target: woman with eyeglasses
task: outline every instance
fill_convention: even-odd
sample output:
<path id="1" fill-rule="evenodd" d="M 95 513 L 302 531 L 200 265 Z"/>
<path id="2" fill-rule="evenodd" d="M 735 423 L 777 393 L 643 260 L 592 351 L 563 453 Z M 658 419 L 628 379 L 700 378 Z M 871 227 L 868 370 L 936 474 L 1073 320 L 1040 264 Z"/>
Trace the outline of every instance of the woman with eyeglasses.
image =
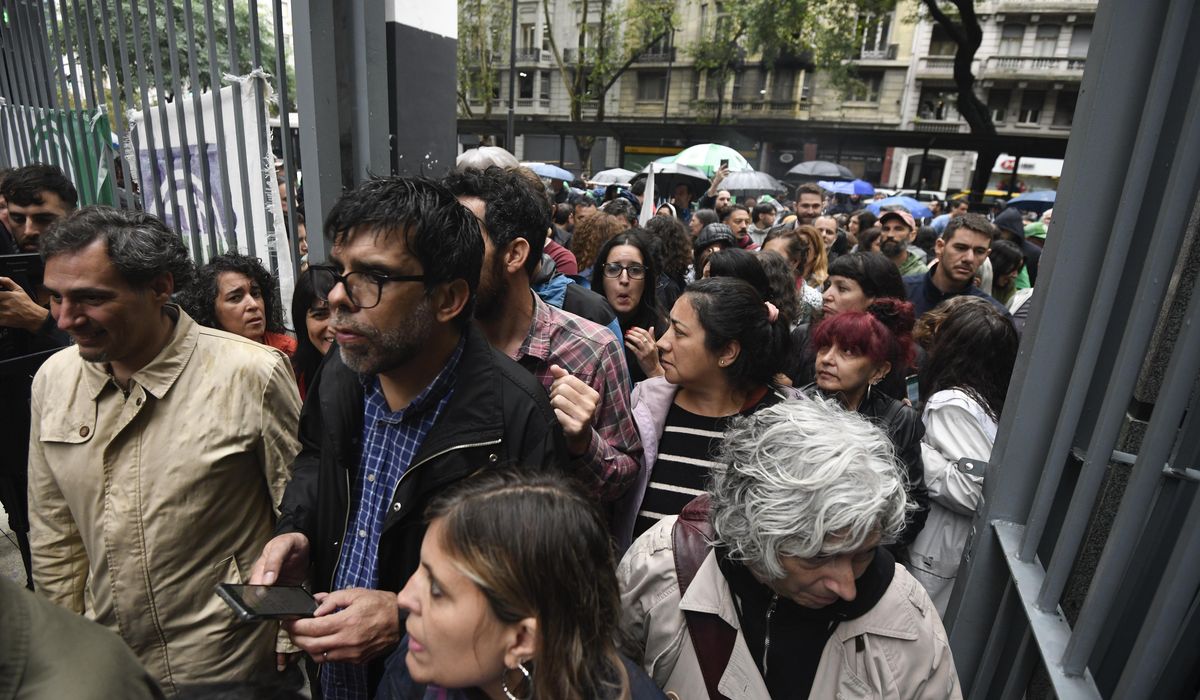
<path id="1" fill-rule="evenodd" d="M 749 282 L 735 277 L 713 277 L 690 284 L 671 310 L 668 328 L 657 344 L 664 376 L 650 378 L 636 385 L 632 397 L 632 414 L 643 444 L 643 466 L 635 483 L 617 504 L 613 524 L 614 535 L 621 550 L 661 519 L 677 513 L 703 490 L 712 468 L 717 467 L 713 457 L 730 419 L 799 395 L 793 388 L 775 386 L 772 381 L 786 355 L 790 335 L 786 317 Z"/>
<path id="2" fill-rule="evenodd" d="M 626 360 L 632 382 L 636 384 L 649 377 L 662 376 L 662 370 L 658 359 L 657 338 L 665 332 L 666 326 L 657 302 L 655 287 L 659 266 L 651 248 L 649 238 L 642 229 L 630 229 L 607 241 L 598 253 L 591 277 L 595 289 L 603 294 L 617 315 L 624 336 Z"/>

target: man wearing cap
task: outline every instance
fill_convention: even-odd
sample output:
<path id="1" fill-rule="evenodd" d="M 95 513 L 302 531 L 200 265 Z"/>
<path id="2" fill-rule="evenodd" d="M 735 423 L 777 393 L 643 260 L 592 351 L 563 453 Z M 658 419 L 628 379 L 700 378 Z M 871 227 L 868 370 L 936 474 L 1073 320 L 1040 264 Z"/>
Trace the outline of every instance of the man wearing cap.
<path id="1" fill-rule="evenodd" d="M 694 262 L 692 270 L 692 279 L 701 279 L 708 259 L 714 252 L 737 246 L 737 241 L 732 231 L 728 225 L 720 223 L 713 223 L 705 226 L 701 231 L 694 244 Z"/>
<path id="2" fill-rule="evenodd" d="M 910 243 L 915 239 L 916 227 L 914 219 L 908 211 L 901 209 L 896 209 L 883 212 L 878 221 L 881 230 L 880 241 L 880 251 L 898 267 L 902 276 L 923 274 L 929 269 L 919 257 L 909 250 Z"/>

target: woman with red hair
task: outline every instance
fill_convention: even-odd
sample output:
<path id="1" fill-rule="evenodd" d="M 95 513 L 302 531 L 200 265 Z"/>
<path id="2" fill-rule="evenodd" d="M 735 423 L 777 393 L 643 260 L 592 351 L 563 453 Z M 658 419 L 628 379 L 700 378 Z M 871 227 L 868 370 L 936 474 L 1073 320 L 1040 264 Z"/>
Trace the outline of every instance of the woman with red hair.
<path id="1" fill-rule="evenodd" d="M 869 305 L 865 312 L 845 312 L 819 322 L 812 331 L 811 341 L 815 354 L 816 381 L 804 389 L 805 395 L 834 400 L 847 410 L 859 413 L 884 429 L 895 447 L 897 456 L 906 468 L 908 492 L 917 509 L 909 513 L 905 529 L 896 545 L 896 553 L 903 560 L 906 548 L 923 526 L 929 510 L 929 498 L 925 487 L 921 448 L 924 428 L 919 415 L 912 407 L 874 388 L 895 366 L 910 366 L 914 353 L 912 331 L 915 323 L 912 304 L 893 298 L 879 298 Z"/>

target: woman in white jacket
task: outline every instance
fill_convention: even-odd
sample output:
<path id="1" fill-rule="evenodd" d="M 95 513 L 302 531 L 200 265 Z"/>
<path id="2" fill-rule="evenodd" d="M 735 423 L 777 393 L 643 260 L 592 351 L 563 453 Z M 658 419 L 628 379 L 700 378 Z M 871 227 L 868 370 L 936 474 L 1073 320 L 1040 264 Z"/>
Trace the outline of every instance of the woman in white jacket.
<path id="1" fill-rule="evenodd" d="M 964 296 L 955 298 L 921 318 L 915 335 L 929 352 L 920 370 L 921 397 L 926 397 L 922 418 L 925 428 L 922 449 L 925 482 L 931 504 L 928 520 L 910 547 L 911 574 L 926 587 L 939 613 L 944 615 L 974 518 L 983 502 L 983 483 L 1020 340 L 1012 323 L 983 298 Z"/>

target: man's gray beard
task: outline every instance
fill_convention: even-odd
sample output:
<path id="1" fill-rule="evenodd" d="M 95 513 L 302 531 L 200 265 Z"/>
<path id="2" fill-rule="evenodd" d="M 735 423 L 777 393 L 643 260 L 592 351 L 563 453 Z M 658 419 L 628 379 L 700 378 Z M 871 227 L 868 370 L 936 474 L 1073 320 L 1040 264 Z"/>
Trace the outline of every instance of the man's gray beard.
<path id="1" fill-rule="evenodd" d="M 433 315 L 429 299 L 424 297 L 400 327 L 384 331 L 348 323 L 343 319 L 338 319 L 336 311 L 333 320 L 335 324 L 352 328 L 356 332 L 361 333 L 368 342 L 368 347 L 362 349 L 339 347 L 339 351 L 344 364 L 353 371 L 361 375 L 371 375 L 383 373 L 402 366 L 410 362 L 423 350 L 429 339 L 433 322 Z"/>

